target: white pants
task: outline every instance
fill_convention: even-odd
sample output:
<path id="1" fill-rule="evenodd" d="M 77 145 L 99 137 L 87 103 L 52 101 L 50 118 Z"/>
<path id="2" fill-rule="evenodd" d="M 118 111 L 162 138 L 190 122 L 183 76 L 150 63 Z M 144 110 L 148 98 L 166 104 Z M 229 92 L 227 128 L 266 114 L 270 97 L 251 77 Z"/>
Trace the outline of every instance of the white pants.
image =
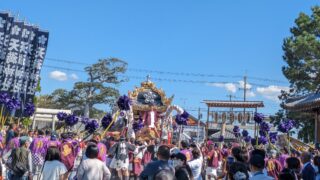
<path id="1" fill-rule="evenodd" d="M 207 167 L 206 171 L 206 175 L 211 176 L 217 176 L 217 169 L 216 169 L 212 167 Z"/>

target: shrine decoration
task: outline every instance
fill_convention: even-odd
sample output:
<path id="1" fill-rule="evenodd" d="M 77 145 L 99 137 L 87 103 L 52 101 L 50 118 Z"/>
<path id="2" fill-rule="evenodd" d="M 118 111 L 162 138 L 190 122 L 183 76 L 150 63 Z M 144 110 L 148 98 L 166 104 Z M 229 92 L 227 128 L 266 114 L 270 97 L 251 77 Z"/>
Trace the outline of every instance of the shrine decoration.
<path id="1" fill-rule="evenodd" d="M 0 95 L 0 122 L 1 128 L 3 128 L 5 123 L 10 118 L 11 122 L 14 116 L 14 112 L 20 109 L 21 107 L 21 102 L 13 96 L 11 96 L 7 93 L 5 92 L 1 92 Z M 27 118 L 33 115 L 35 111 L 35 107 L 33 103 L 26 103 L 26 104 L 23 110 L 21 110 L 21 117 L 23 117 Z"/>
<path id="2" fill-rule="evenodd" d="M 128 95 L 132 102 L 133 120 L 134 129 L 132 126 L 133 131 L 136 130 L 136 137 L 140 137 L 145 139 L 160 138 L 167 138 L 172 132 L 172 120 L 171 113 L 175 106 L 170 106 L 174 96 L 167 98 L 165 92 L 161 89 L 156 87 L 154 83 L 148 77 L 147 81 L 142 82 L 141 87 L 137 87 L 131 92 L 129 90 Z M 142 128 L 136 128 L 140 123 L 139 127 L 143 124 Z"/>
<path id="3" fill-rule="evenodd" d="M 289 119 L 283 119 L 278 126 L 278 131 L 279 131 L 287 135 L 287 140 L 288 138 L 287 143 L 288 141 L 287 147 L 289 147 L 288 149 L 290 152 L 290 132 L 294 127 L 294 121 Z"/>
<path id="4" fill-rule="evenodd" d="M 256 113 L 254 114 L 255 128 L 254 126 L 255 137 L 257 140 L 257 136 L 259 132 L 259 128 L 260 122 L 261 124 L 264 120 L 264 115 L 261 113 Z"/>
<path id="5" fill-rule="evenodd" d="M 16 110 L 20 109 L 20 106 L 21 102 L 15 98 L 14 97 L 10 97 L 8 94 L 3 92 L 3 93 L 0 94 L 0 99 L 1 109 L 0 113 L 1 123 L 1 127 L 3 128 L 5 123 L 10 116 L 11 118 L 10 117 L 11 120 L 13 115 L 12 112 L 14 112 Z"/>

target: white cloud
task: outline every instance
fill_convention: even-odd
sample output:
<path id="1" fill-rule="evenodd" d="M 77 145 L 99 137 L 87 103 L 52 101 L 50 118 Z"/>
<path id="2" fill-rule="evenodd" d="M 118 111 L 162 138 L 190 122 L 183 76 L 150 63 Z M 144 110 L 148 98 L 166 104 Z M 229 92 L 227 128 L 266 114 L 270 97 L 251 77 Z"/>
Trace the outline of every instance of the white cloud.
<path id="1" fill-rule="evenodd" d="M 72 73 L 70 76 L 71 79 L 74 80 L 78 80 L 79 78 L 76 74 Z"/>
<path id="2" fill-rule="evenodd" d="M 280 94 L 282 89 L 283 90 L 288 91 L 289 89 L 288 87 L 284 87 L 272 85 L 271 85 L 267 87 L 259 87 L 256 89 L 257 93 L 268 99 L 275 101 L 279 101 L 278 97 Z"/>
<path id="3" fill-rule="evenodd" d="M 209 85 L 216 87 L 225 88 L 228 92 L 233 93 L 235 93 L 237 91 L 237 87 L 236 84 L 232 83 L 213 83 Z"/>
<path id="4" fill-rule="evenodd" d="M 255 93 L 251 91 L 247 91 L 246 95 L 247 95 L 248 98 L 253 97 L 257 96 L 256 95 Z"/>
<path id="5" fill-rule="evenodd" d="M 50 78 L 60 81 L 64 81 L 68 80 L 67 74 L 63 72 L 59 71 L 55 70 L 57 71 L 54 71 L 50 72 L 49 77 L 50 75 Z"/>
<path id="6" fill-rule="evenodd" d="M 239 83 L 239 87 L 243 89 L 244 87 L 244 81 L 238 81 Z M 247 82 L 246 85 L 246 89 L 251 89 L 252 87 L 252 85 Z"/>

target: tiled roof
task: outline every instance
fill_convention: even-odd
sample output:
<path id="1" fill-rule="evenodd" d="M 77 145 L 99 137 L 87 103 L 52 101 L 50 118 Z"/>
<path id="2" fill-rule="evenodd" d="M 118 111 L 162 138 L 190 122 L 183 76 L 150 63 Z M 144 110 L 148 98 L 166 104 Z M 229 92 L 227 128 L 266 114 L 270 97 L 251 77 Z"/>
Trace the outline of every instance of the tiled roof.
<path id="1" fill-rule="evenodd" d="M 228 101 L 210 100 L 204 100 L 203 102 L 209 107 L 222 107 L 239 108 L 253 108 L 264 107 L 264 105 L 262 101 Z"/>
<path id="2" fill-rule="evenodd" d="M 310 93 L 310 94 L 302 96 L 289 99 L 284 105 L 284 108 L 289 110 L 300 111 L 305 111 L 312 110 L 318 108 L 320 108 L 320 93 Z"/>

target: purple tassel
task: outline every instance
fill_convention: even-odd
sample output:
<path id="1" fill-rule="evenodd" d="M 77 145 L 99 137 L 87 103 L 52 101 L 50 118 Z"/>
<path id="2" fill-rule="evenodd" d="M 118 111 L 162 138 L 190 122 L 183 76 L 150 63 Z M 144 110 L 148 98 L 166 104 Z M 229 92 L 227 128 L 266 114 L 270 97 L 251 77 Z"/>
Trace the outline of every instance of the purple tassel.
<path id="1" fill-rule="evenodd" d="M 189 119 L 189 114 L 185 111 L 181 114 L 176 115 L 176 119 L 175 120 L 178 125 L 187 125 L 188 117 Z"/>
<path id="2" fill-rule="evenodd" d="M 267 137 L 263 136 L 260 136 L 258 140 L 258 144 L 263 144 L 264 145 L 268 143 L 268 141 Z"/>
<path id="3" fill-rule="evenodd" d="M 264 115 L 260 113 L 255 113 L 254 116 L 254 121 L 259 124 L 264 120 Z"/>
<path id="4" fill-rule="evenodd" d="M 19 109 L 21 104 L 19 100 L 18 100 L 13 97 L 10 99 L 9 100 L 6 104 L 6 106 L 9 111 L 13 111 L 14 110 Z"/>
<path id="5" fill-rule="evenodd" d="M 0 104 L 6 104 L 10 99 L 9 95 L 7 93 L 3 92 L 1 93 L 0 94 Z"/>
<path id="6" fill-rule="evenodd" d="M 24 115 L 27 117 L 29 117 L 33 115 L 35 111 L 35 107 L 33 103 L 27 103 L 25 106 L 24 111 Z"/>
<path id="7" fill-rule="evenodd" d="M 244 139 L 244 141 L 248 143 L 249 142 L 250 142 L 252 138 L 250 137 L 252 136 L 246 136 Z"/>
<path id="8" fill-rule="evenodd" d="M 224 136 L 222 135 L 220 135 L 218 140 L 219 142 L 223 142 L 224 140 Z"/>
<path id="9" fill-rule="evenodd" d="M 282 132 L 283 133 L 288 133 L 294 126 L 294 121 L 289 119 L 282 121 L 278 126 L 278 131 Z"/>
<path id="10" fill-rule="evenodd" d="M 79 120 L 79 118 L 72 114 L 70 115 L 68 115 L 65 120 L 66 125 L 71 127 L 75 125 Z"/>
<path id="11" fill-rule="evenodd" d="M 68 114 L 63 112 L 59 112 L 57 115 L 57 117 L 59 121 L 63 121 L 67 118 Z"/>
<path id="12" fill-rule="evenodd" d="M 130 110 L 131 101 L 129 97 L 125 95 L 121 96 L 120 96 L 117 102 L 117 104 L 120 110 L 124 110 L 126 111 Z"/>
<path id="13" fill-rule="evenodd" d="M 265 122 L 261 122 L 260 125 L 260 130 L 267 133 L 268 132 L 270 131 L 270 127 L 269 123 Z"/>
<path id="14" fill-rule="evenodd" d="M 97 121 L 95 120 L 88 120 L 90 121 L 86 124 L 85 129 L 87 131 L 91 134 L 95 132 L 99 127 L 99 125 Z"/>
<path id="15" fill-rule="evenodd" d="M 112 115 L 109 113 L 108 113 L 102 118 L 101 122 L 101 126 L 105 129 L 109 126 L 112 121 Z"/>
<path id="16" fill-rule="evenodd" d="M 243 137 L 247 137 L 249 134 L 250 133 L 246 130 L 244 130 L 243 129 L 242 134 Z"/>

